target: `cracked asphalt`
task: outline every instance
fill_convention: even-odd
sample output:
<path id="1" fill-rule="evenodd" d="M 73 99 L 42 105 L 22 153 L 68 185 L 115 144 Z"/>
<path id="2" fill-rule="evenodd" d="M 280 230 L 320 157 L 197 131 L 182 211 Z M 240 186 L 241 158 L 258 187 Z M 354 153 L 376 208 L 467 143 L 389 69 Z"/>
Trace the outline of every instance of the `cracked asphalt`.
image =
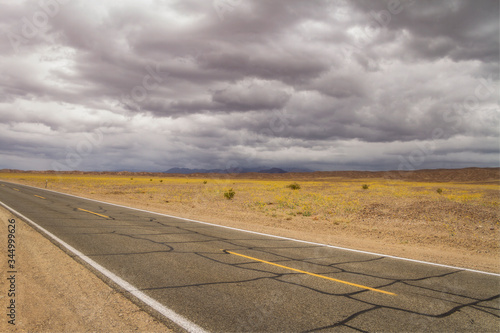
<path id="1" fill-rule="evenodd" d="M 0 182 L 0 201 L 33 221 L 163 305 L 204 329 L 213 332 L 344 332 L 367 331 L 418 332 L 469 331 L 496 332 L 500 329 L 500 276 L 455 268 L 432 265 L 371 254 L 340 249 L 253 233 L 131 209 L 11 183 Z M 395 294 L 386 294 L 362 287 L 367 287 Z M 341 281 L 331 281 L 321 276 Z M 296 270 L 316 275 L 305 274 Z"/>

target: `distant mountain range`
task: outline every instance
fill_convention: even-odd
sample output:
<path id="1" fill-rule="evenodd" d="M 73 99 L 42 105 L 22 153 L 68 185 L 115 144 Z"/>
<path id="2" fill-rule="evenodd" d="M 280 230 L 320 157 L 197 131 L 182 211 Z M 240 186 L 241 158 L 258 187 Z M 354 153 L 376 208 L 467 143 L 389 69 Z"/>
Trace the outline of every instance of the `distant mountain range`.
<path id="1" fill-rule="evenodd" d="M 290 168 L 284 169 L 275 167 L 271 168 L 260 167 L 254 168 L 243 168 L 221 169 L 195 169 L 175 167 L 163 172 L 166 173 L 182 174 L 205 173 L 247 173 L 251 172 L 264 173 L 268 173 L 272 174 L 292 172 L 313 172 L 314 170 L 307 169 L 303 168 Z"/>

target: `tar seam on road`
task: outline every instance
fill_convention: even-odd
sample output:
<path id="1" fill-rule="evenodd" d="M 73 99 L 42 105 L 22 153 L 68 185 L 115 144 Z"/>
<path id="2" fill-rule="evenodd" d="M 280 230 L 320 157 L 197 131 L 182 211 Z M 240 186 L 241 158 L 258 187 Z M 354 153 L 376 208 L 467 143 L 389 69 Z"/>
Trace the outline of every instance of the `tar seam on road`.
<path id="1" fill-rule="evenodd" d="M 256 261 L 275 266 L 282 268 L 309 275 L 345 284 L 360 288 L 369 290 L 390 295 L 396 296 L 397 294 L 379 289 L 353 283 L 346 281 L 333 278 L 322 275 L 309 272 L 282 265 L 249 256 L 222 249 L 223 252 L 226 253 L 231 254 L 245 258 Z"/>
<path id="2" fill-rule="evenodd" d="M 206 333 L 207 331 L 150 297 L 128 282 L 124 280 L 96 262 L 91 259 L 47 230 L 37 224 L 33 221 L 4 203 L 0 201 L 0 205 L 1 205 L 25 221 L 29 223 L 54 241 L 98 271 L 119 286 L 134 296 L 145 304 L 158 312 L 168 319 L 190 332 L 197 333 Z"/>
<path id="3" fill-rule="evenodd" d="M 76 198 L 109 205 L 117 207 L 131 209 L 133 210 L 182 220 L 187 221 L 233 230 L 280 239 L 287 240 L 313 245 L 337 249 L 347 251 L 372 255 L 399 260 L 412 262 L 429 265 L 446 268 L 477 273 L 495 276 L 500 276 L 500 274 L 454 266 L 424 261 L 402 257 L 395 256 L 379 253 L 353 249 L 349 248 L 331 245 L 308 241 L 286 237 L 258 232 L 232 227 L 206 222 L 170 215 L 122 205 L 101 201 L 94 199 L 86 198 L 71 194 L 36 187 L 28 185 L 21 185 L 26 187 L 38 190 L 51 192 Z M 10 184 L 14 184 L 16 183 L 5 182 Z"/>
<path id="4" fill-rule="evenodd" d="M 87 210 L 81 208 L 77 208 L 78 210 L 86 212 L 92 214 L 99 216 L 104 218 L 111 219 L 111 217 L 97 213 Z"/>

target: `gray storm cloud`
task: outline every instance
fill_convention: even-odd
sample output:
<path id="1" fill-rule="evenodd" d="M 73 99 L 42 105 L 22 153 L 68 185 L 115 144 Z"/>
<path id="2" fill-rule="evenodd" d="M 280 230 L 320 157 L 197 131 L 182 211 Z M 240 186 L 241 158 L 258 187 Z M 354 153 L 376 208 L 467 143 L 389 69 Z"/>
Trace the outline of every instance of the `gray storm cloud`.
<path id="1" fill-rule="evenodd" d="M 120 1 L 45 0 L 41 1 L 3 1 L 0 16 L 0 168 L 163 171 L 171 167 L 223 168 L 228 165 L 298 167 L 322 170 L 353 169 L 377 170 L 475 166 L 490 167 L 499 165 L 499 1 L 221 1 Z"/>

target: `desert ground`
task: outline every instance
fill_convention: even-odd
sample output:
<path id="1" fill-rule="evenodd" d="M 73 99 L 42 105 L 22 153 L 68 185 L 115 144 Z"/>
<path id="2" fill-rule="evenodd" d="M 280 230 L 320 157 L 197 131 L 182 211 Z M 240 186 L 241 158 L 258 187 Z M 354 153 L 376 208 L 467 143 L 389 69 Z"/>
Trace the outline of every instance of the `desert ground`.
<path id="1" fill-rule="evenodd" d="M 13 170 L 0 170 L 0 179 L 15 183 L 19 183 L 172 215 L 282 236 L 467 268 L 500 273 L 500 169 L 469 168 L 453 170 L 425 170 L 402 172 L 326 172 L 271 174 L 195 174 L 189 175 L 144 173 L 20 172 Z M 25 259 L 24 284 L 37 286 L 26 290 L 30 300 L 42 300 L 54 306 L 46 309 L 62 307 L 89 297 L 82 289 L 88 278 L 93 289 L 111 306 L 106 309 L 114 312 L 109 318 L 120 318 L 125 313 L 134 313 L 133 317 L 126 315 L 131 321 L 110 320 L 115 326 L 105 325 L 104 321 L 98 321 L 89 329 L 100 331 L 128 331 L 132 326 L 142 331 L 163 331 L 168 330 L 120 295 L 114 292 L 71 259 L 62 260 L 63 253 L 46 255 L 36 260 L 36 247 L 45 242 L 44 251 L 59 250 L 25 225 L 26 236 L 37 240 L 24 242 Z M 65 300 L 57 292 L 47 295 L 40 282 L 49 271 L 61 271 L 61 285 L 52 286 L 57 289 L 76 282 L 76 294 Z M 31 330 L 56 331 L 68 329 L 60 326 L 50 326 L 50 320 L 44 322 L 36 311 L 32 322 L 37 323 Z M 73 269 L 82 270 L 77 275 L 85 280 L 77 282 L 72 279 L 75 273 L 63 273 Z M 34 302 L 27 299 L 25 303 L 28 308 Z M 7 217 L 9 213 L 3 212 L 2 223 Z M 74 312 L 79 313 L 77 305 L 73 305 Z M 99 312 L 101 308 L 86 311 Z M 29 317 L 23 317 L 26 322 L 31 321 Z"/>

